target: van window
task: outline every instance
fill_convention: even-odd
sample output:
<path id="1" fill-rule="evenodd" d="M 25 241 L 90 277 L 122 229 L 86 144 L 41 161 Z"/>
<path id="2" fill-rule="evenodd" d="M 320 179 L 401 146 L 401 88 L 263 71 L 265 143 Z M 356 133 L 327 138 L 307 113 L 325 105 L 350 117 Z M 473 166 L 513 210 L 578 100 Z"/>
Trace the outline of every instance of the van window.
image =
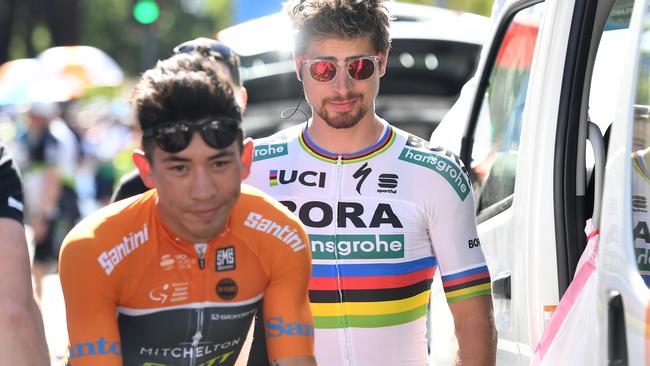
<path id="1" fill-rule="evenodd" d="M 480 221 L 492 216 L 510 206 L 503 205 L 504 201 L 511 200 L 514 189 L 522 116 L 525 105 L 531 64 L 534 55 L 539 25 L 543 15 L 545 3 L 538 3 L 520 11 L 514 16 L 499 46 L 489 80 L 477 122 L 472 149 L 472 164 L 474 184 L 477 192 L 477 208 Z"/>
<path id="2" fill-rule="evenodd" d="M 633 232 L 635 251 L 639 271 L 646 284 L 650 287 L 650 209 L 647 202 L 650 197 L 650 14 L 646 11 L 644 22 L 644 31 L 641 37 L 640 58 L 637 74 L 637 84 L 634 111 L 633 131 L 631 160 L 632 164 L 631 174 L 632 194 L 632 206 Z"/>

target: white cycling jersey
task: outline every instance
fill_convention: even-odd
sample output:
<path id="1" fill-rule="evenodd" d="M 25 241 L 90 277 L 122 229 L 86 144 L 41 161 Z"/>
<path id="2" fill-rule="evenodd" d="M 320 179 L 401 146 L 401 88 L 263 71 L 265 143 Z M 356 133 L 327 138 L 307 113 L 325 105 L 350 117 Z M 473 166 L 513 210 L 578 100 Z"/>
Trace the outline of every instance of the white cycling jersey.
<path id="1" fill-rule="evenodd" d="M 291 127 L 268 138 L 256 141 L 251 175 L 245 181 L 265 191 L 280 201 L 299 217 L 308 230 L 313 261 L 309 292 L 315 327 L 316 358 L 320 365 L 423 365 L 427 364 L 426 321 L 431 283 L 436 267 L 440 269 L 448 303 L 490 293 L 490 278 L 477 235 L 473 194 L 466 170 L 455 156 L 384 122 L 385 127 L 381 137 L 375 144 L 357 153 L 339 156 L 319 148 L 308 137 L 305 124 Z"/>

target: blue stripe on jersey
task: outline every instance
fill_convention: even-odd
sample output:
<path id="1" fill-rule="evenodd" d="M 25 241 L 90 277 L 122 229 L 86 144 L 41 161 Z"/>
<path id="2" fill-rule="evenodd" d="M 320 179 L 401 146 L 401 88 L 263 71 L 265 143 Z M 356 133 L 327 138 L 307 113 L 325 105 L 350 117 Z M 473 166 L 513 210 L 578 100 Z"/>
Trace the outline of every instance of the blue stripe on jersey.
<path id="1" fill-rule="evenodd" d="M 443 275 L 442 278 L 443 281 L 447 281 L 456 279 L 479 273 L 488 272 L 488 267 L 486 266 L 483 266 L 479 267 L 449 275 Z"/>
<path id="2" fill-rule="evenodd" d="M 436 257 L 426 257 L 414 261 L 399 263 L 360 264 L 327 265 L 317 264 L 312 264 L 312 277 L 356 277 L 379 276 L 392 276 L 405 274 L 417 271 L 423 269 L 435 267 L 437 263 Z"/>

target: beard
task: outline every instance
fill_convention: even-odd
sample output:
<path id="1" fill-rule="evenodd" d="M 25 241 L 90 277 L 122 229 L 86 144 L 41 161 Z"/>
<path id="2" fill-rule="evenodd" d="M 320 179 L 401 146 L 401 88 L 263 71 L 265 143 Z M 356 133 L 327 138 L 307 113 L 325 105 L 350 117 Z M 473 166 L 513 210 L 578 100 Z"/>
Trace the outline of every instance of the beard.
<path id="1" fill-rule="evenodd" d="M 322 101 L 321 108 L 315 110 L 316 114 L 322 118 L 330 127 L 337 129 L 344 129 L 354 127 L 367 113 L 369 109 L 368 106 L 363 103 L 364 99 L 362 94 L 353 93 L 349 93 L 343 97 L 339 96 L 330 98 L 326 98 Z M 357 98 L 360 105 L 347 112 L 328 112 L 324 106 L 331 101 L 340 101 L 353 99 Z"/>

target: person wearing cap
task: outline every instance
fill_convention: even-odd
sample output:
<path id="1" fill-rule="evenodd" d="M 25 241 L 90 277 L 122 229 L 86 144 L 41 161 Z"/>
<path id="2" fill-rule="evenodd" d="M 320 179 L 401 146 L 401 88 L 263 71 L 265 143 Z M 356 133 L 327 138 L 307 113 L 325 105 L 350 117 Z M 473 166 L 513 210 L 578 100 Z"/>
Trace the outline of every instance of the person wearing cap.
<path id="1" fill-rule="evenodd" d="M 69 339 L 68 364 L 73 366 L 166 365 L 235 365 L 258 308 L 262 303 L 265 324 L 269 325 L 265 337 L 270 362 L 274 365 L 316 365 L 313 355 L 314 330 L 307 293 L 311 264 L 307 235 L 301 223 L 278 202 L 255 188 L 240 183 L 248 175 L 252 154 L 251 140 L 243 141 L 240 106 L 233 83 L 219 72 L 216 59 L 193 53 L 177 54 L 144 73 L 136 85 L 131 101 L 142 132 L 142 149 L 133 152 L 133 159 L 145 184 L 152 189 L 143 194 L 108 205 L 83 220 L 66 237 L 60 254 L 60 277 L 65 299 Z"/>

